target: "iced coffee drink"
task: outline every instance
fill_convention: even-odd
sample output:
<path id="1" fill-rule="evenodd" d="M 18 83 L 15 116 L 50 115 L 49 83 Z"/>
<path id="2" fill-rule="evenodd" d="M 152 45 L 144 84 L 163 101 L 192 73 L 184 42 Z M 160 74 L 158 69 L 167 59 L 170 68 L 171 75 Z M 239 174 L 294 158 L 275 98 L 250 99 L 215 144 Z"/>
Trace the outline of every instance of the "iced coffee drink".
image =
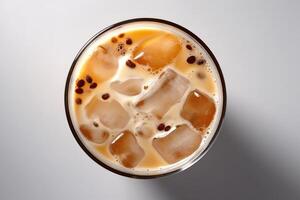
<path id="1" fill-rule="evenodd" d="M 80 144 L 91 157 L 103 166 L 117 173 L 130 176 L 153 177 L 177 171 L 190 165 L 202 155 L 214 138 L 219 127 L 224 113 L 224 98 L 225 92 L 223 78 L 215 59 L 206 46 L 197 38 L 180 26 L 157 20 L 132 20 L 118 24 L 103 31 L 96 36 L 83 48 L 74 62 L 69 75 L 67 86 L 66 109 L 72 131 Z"/>

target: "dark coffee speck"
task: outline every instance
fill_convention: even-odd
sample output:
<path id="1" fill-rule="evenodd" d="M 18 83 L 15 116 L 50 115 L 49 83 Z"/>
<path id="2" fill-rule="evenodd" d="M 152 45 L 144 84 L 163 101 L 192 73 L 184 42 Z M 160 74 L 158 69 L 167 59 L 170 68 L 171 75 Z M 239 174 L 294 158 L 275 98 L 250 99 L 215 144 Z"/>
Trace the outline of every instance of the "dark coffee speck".
<path id="1" fill-rule="evenodd" d="M 160 131 L 164 130 L 165 129 L 165 125 L 162 123 L 158 125 L 157 129 Z"/>
<path id="2" fill-rule="evenodd" d="M 189 56 L 186 61 L 188 62 L 186 63 L 192 64 L 196 61 L 196 57 L 194 56 Z"/>
<path id="3" fill-rule="evenodd" d="M 90 87 L 92 89 L 96 88 L 97 86 L 97 82 L 96 84 L 95 82 L 91 84 Z"/>
<path id="4" fill-rule="evenodd" d="M 129 45 L 131 45 L 133 43 L 131 38 L 127 38 L 126 40 L 126 44 Z"/>
<path id="5" fill-rule="evenodd" d="M 75 91 L 77 94 L 82 94 L 83 93 L 83 89 L 81 88 L 76 88 Z"/>

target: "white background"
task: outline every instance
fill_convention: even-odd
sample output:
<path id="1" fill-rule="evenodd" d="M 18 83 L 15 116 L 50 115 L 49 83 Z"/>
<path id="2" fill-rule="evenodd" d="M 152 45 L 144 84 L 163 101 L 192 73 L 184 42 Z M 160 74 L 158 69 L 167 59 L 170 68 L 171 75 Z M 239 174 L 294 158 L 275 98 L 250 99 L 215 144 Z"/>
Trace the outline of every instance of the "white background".
<path id="1" fill-rule="evenodd" d="M 165 1 L 161 0 L 143 1 L 66 1 L 54 0 L 41 2 L 30 0 L 24 1 L 0 0 L 0 93 L 0 128 L 1 132 L 0 149 L 0 199 L 6 200 L 17 199 L 31 200 L 50 199 L 139 199 L 147 200 L 154 199 L 171 200 L 190 199 L 300 199 L 300 80 L 299 60 L 300 32 L 300 1 Z M 215 144 L 202 160 L 185 172 L 167 177 L 153 180 L 135 180 L 116 175 L 100 167 L 83 152 L 71 134 L 65 117 L 63 99 L 65 79 L 74 57 L 84 43 L 98 31 L 113 23 L 135 17 L 154 17 L 166 19 L 184 26 L 202 38 L 215 54 L 222 68 L 226 80 L 228 96 L 228 108 L 223 128 Z"/>

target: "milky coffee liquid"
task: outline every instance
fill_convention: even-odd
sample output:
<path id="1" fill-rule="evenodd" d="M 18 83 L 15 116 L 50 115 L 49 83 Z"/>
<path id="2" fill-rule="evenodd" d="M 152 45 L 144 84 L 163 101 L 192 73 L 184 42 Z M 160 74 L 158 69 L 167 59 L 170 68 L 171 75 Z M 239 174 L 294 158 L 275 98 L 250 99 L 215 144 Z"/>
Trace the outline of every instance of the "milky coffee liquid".
<path id="1" fill-rule="evenodd" d="M 176 170 L 196 157 L 202 152 L 211 140 L 219 122 L 223 104 L 221 83 L 219 75 L 213 62 L 204 48 L 188 35 L 175 27 L 155 22 L 133 22 L 116 28 L 104 33 L 88 46 L 79 59 L 73 73 L 69 90 L 69 103 L 72 122 L 80 139 L 90 152 L 102 162 L 109 166 L 125 173 L 143 175 L 156 175 Z"/>

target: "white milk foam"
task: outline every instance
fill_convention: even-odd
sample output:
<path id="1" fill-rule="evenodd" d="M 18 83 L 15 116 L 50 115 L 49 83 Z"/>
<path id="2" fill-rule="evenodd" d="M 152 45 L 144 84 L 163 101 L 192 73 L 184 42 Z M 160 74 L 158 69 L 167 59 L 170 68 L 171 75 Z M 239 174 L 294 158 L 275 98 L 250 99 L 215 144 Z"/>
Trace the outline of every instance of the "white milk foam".
<path id="1" fill-rule="evenodd" d="M 191 43 L 204 57 L 215 82 L 216 86 L 215 95 L 202 90 L 198 80 L 195 77 L 189 76 L 189 73 L 183 74 L 179 71 L 173 68 L 171 64 L 165 67 L 162 71 L 170 68 L 188 79 L 191 84 L 185 93 L 182 101 L 174 105 L 162 118 L 174 127 L 169 132 L 161 132 L 160 135 L 155 135 L 155 137 L 163 137 L 172 131 L 176 125 L 183 124 L 187 124 L 195 130 L 192 126 L 191 123 L 179 116 L 180 110 L 184 104 L 184 100 L 191 90 L 198 88 L 202 92 L 213 98 L 216 105 L 216 113 L 214 118 L 207 130 L 207 134 L 204 134 L 200 147 L 191 155 L 184 159 L 176 163 L 157 168 L 146 168 L 137 167 L 132 169 L 124 167 L 121 165 L 111 160 L 104 158 L 93 147 L 90 142 L 85 139 L 80 132 L 78 122 L 83 123 L 87 123 L 91 121 L 84 115 L 81 115 L 80 119 L 76 119 L 76 115 L 74 109 L 74 93 L 69 93 L 69 108 L 72 122 L 77 133 L 83 143 L 95 157 L 107 165 L 120 171 L 131 174 L 144 175 L 154 175 L 167 173 L 182 168 L 188 167 L 191 162 L 200 155 L 210 142 L 215 133 L 220 121 L 223 104 L 223 96 L 222 85 L 218 71 L 212 59 L 203 47 L 195 40 L 186 33 L 172 26 L 154 22 L 135 22 L 120 26 L 102 34 L 89 45 L 80 57 L 74 69 L 70 82 L 69 91 L 73 91 L 76 86 L 76 81 L 82 66 L 97 47 L 98 46 L 108 41 L 113 36 L 135 30 L 146 29 L 155 29 L 169 32 L 191 42 Z M 136 124 L 141 124 L 145 120 L 149 120 L 138 116 L 132 108 L 149 90 L 144 90 L 139 94 L 135 96 L 126 96 L 113 91 L 110 87 L 110 83 L 114 81 L 124 81 L 133 78 L 143 78 L 145 81 L 144 85 L 151 87 L 156 81 L 160 73 L 154 78 L 149 78 L 153 75 L 136 70 L 132 70 L 126 66 L 125 62 L 129 58 L 130 50 L 125 56 L 121 56 L 119 60 L 119 67 L 117 72 L 112 79 L 98 85 L 97 89 L 94 91 L 95 95 L 99 95 L 100 91 L 104 91 L 110 94 L 112 99 L 116 99 L 128 112 L 131 117 L 131 119 L 123 130 L 129 130 L 135 133 Z M 100 127 L 109 131 L 108 129 L 99 123 Z M 81 107 L 83 113 L 85 105 L 83 104 Z M 117 134 L 117 130 L 112 134 Z M 90 98 L 94 97 L 90 94 Z"/>

